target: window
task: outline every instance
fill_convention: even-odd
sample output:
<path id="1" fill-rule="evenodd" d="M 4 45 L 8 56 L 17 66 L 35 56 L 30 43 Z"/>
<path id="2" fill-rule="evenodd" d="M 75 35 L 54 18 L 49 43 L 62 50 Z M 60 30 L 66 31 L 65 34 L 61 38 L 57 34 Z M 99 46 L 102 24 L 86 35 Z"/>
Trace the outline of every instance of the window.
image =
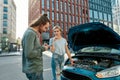
<path id="1" fill-rule="evenodd" d="M 75 10 L 76 8 L 76 14 L 78 14 L 78 6 L 76 6 Z"/>
<path id="2" fill-rule="evenodd" d="M 112 15 L 108 14 L 108 21 L 111 21 L 111 16 Z"/>
<path id="3" fill-rule="evenodd" d="M 74 5 L 72 5 L 72 14 L 74 14 Z"/>
<path id="4" fill-rule="evenodd" d="M 69 13 L 73 12 L 71 11 L 71 7 L 69 5 L 68 9 Z"/>
<path id="5" fill-rule="evenodd" d="M 91 3 L 89 3 L 89 7 L 92 8 L 93 8 L 93 4 Z"/>
<path id="6" fill-rule="evenodd" d="M 7 34 L 7 28 L 3 28 L 3 34 Z"/>
<path id="7" fill-rule="evenodd" d="M 56 25 L 61 25 L 58 23 L 56 23 Z"/>
<path id="8" fill-rule="evenodd" d="M 54 12 L 52 12 L 52 20 L 54 20 Z"/>
<path id="9" fill-rule="evenodd" d="M 59 4 L 57 0 L 56 2 L 56 8 L 57 12 L 59 9 L 58 8 L 58 4 Z"/>
<path id="10" fill-rule="evenodd" d="M 93 15 L 92 10 L 89 10 L 90 19 L 91 18 L 93 18 Z"/>
<path id="11" fill-rule="evenodd" d="M 59 14 L 57 13 L 56 12 L 57 16 L 57 20 L 59 20 Z"/>
<path id="12" fill-rule="evenodd" d="M 65 20 L 67 23 L 67 15 L 65 13 Z"/>
<path id="13" fill-rule="evenodd" d="M 69 15 L 69 22 L 71 22 L 71 15 Z"/>
<path id="14" fill-rule="evenodd" d="M 4 4 L 8 4 L 8 0 L 4 0 Z"/>
<path id="15" fill-rule="evenodd" d="M 94 19 L 94 22 L 99 22 L 99 20 L 98 19 Z"/>
<path id="16" fill-rule="evenodd" d="M 8 18 L 7 14 L 3 14 L 3 19 L 8 19 Z"/>
<path id="17" fill-rule="evenodd" d="M 112 23 L 108 23 L 110 24 L 107 26 L 112 27 Z"/>
<path id="18" fill-rule="evenodd" d="M 62 9 L 63 5 L 62 7 L 62 2 L 60 2 L 60 10 L 63 11 L 63 7 Z"/>
<path id="19" fill-rule="evenodd" d="M 107 15 L 108 14 L 104 13 L 104 20 L 108 21 L 107 20 Z"/>
<path id="20" fill-rule="evenodd" d="M 42 8 L 44 8 L 44 0 L 42 0 Z"/>
<path id="21" fill-rule="evenodd" d="M 72 3 L 74 3 L 74 0 L 72 0 Z"/>
<path id="22" fill-rule="evenodd" d="M 80 0 L 77 0 L 77 4 L 80 4 Z"/>
<path id="23" fill-rule="evenodd" d="M 76 23 L 79 23 L 78 18 L 78 16 L 76 16 Z"/>
<path id="24" fill-rule="evenodd" d="M 71 17 L 71 24 L 73 20 L 72 14 Z"/>
<path id="25" fill-rule="evenodd" d="M 82 23 L 82 16 L 80 19 L 80 23 Z"/>
<path id="26" fill-rule="evenodd" d="M 73 15 L 72 17 L 72 21 L 74 24 L 75 21 L 75 17 Z"/>
<path id="27" fill-rule="evenodd" d="M 66 1 L 64 4 L 65 8 L 65 12 L 67 12 L 67 6 Z"/>
<path id="28" fill-rule="evenodd" d="M 7 21 L 3 21 L 3 27 L 7 27 L 8 26 Z"/>
<path id="29" fill-rule="evenodd" d="M 54 10 L 54 1 L 52 1 L 52 10 Z"/>
<path id="30" fill-rule="evenodd" d="M 66 31 L 68 32 L 69 29 L 68 24 L 67 22 L 66 24 Z"/>
<path id="31" fill-rule="evenodd" d="M 61 28 L 64 29 L 64 24 L 61 23 Z"/>
<path id="32" fill-rule="evenodd" d="M 52 26 L 53 28 L 55 24 L 53 23 L 55 22 L 52 22 Z"/>
<path id="33" fill-rule="evenodd" d="M 63 16 L 65 15 L 61 14 L 61 21 L 65 21 L 63 19 Z"/>
<path id="34" fill-rule="evenodd" d="M 8 8 L 6 7 L 4 7 L 3 11 L 6 12 L 8 12 Z"/>
<path id="35" fill-rule="evenodd" d="M 51 8 L 50 7 L 50 2 L 51 1 L 47 0 L 47 9 Z"/>
<path id="36" fill-rule="evenodd" d="M 82 3 L 80 4 L 84 5 L 84 0 L 82 0 Z"/>
<path id="37" fill-rule="evenodd" d="M 103 17 L 101 11 L 100 13 L 99 11 L 99 19 L 101 19 L 102 21 Z"/>
<path id="38" fill-rule="evenodd" d="M 43 9 L 42 12 L 43 15 L 45 13 Z"/>
<path id="39" fill-rule="evenodd" d="M 90 19 L 90 22 L 93 22 L 93 19 Z"/>
<path id="40" fill-rule="evenodd" d="M 50 18 L 50 12 L 48 11 L 47 10 L 48 18 Z"/>
<path id="41" fill-rule="evenodd" d="M 96 18 L 97 20 L 98 16 L 97 11 L 94 11 L 94 18 Z"/>

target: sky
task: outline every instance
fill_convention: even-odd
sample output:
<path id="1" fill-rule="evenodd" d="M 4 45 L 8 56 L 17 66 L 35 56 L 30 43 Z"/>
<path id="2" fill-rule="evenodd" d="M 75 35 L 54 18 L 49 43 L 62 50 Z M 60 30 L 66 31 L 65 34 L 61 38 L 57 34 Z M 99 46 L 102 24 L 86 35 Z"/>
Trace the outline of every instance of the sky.
<path id="1" fill-rule="evenodd" d="M 16 5 L 16 40 L 19 36 L 21 39 L 23 35 L 28 26 L 28 0 L 14 0 L 14 1 Z"/>

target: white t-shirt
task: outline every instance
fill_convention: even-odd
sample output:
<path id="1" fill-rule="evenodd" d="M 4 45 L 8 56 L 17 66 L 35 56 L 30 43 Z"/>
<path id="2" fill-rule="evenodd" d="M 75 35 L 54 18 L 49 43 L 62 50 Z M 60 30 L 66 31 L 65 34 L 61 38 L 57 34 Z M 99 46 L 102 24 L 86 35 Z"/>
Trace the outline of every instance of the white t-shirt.
<path id="1" fill-rule="evenodd" d="M 51 47 L 52 43 L 55 47 L 55 51 L 53 52 L 60 55 L 64 55 L 66 53 L 65 50 L 65 46 L 68 45 L 66 39 L 63 38 L 63 37 L 60 39 L 55 41 L 54 40 L 54 38 L 50 38 L 49 44 Z M 54 42 L 53 44 L 53 40 Z"/>

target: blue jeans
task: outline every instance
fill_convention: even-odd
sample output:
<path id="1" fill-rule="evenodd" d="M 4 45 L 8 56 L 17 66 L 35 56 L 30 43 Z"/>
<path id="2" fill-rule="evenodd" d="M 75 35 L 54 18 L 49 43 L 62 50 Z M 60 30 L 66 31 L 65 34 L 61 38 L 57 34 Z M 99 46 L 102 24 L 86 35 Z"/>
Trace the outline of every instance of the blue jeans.
<path id="1" fill-rule="evenodd" d="M 56 75 L 61 73 L 61 71 L 63 67 L 64 59 L 64 55 L 54 55 L 54 53 L 53 53 L 51 61 L 51 65 L 52 69 L 53 80 L 57 80 L 57 76 Z"/>
<path id="2" fill-rule="evenodd" d="M 27 78 L 30 80 L 43 80 L 43 72 L 38 72 L 40 73 L 26 73 Z"/>

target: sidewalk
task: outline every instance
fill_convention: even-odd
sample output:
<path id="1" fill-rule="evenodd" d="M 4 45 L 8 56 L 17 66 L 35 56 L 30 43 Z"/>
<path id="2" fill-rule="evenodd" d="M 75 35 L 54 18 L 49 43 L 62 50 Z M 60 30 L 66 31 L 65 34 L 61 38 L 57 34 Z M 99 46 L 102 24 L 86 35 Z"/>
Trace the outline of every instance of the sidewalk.
<path id="1" fill-rule="evenodd" d="M 49 51 L 44 51 L 43 54 L 48 55 L 46 56 L 52 57 L 52 54 L 54 54 Z M 66 61 L 67 57 L 68 58 L 67 54 L 64 55 Z M 72 53 L 71 52 L 71 56 L 74 56 L 76 54 Z"/>
<path id="2" fill-rule="evenodd" d="M 2 52 L 1 54 L 0 52 L 0 57 L 7 56 L 17 56 L 21 55 L 21 52 Z"/>

